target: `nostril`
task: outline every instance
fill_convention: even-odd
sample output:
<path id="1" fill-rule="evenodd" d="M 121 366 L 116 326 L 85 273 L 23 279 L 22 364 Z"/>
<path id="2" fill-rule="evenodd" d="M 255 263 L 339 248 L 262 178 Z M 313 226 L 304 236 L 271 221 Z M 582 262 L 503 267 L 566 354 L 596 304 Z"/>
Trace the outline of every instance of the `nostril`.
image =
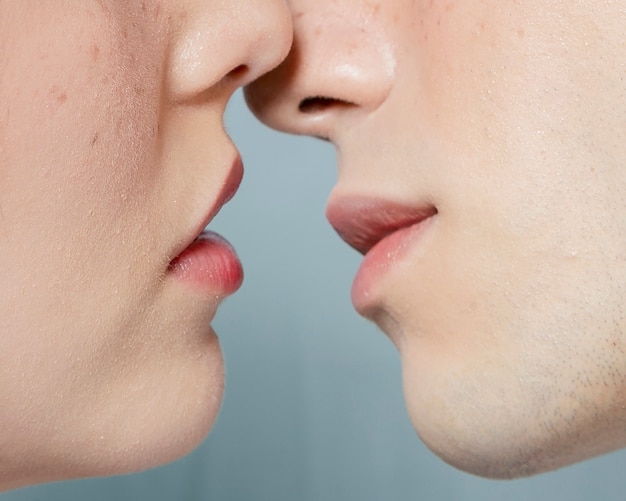
<path id="1" fill-rule="evenodd" d="M 298 108 L 301 113 L 308 114 L 312 114 L 322 112 L 330 108 L 339 106 L 342 107 L 349 107 L 354 106 L 353 104 L 343 100 L 321 96 L 316 96 L 303 99 L 300 103 Z"/>
<path id="2" fill-rule="evenodd" d="M 228 78 L 232 80 L 236 80 L 243 79 L 245 76 L 249 71 L 249 67 L 243 64 L 238 66 L 231 70 L 228 74 Z"/>

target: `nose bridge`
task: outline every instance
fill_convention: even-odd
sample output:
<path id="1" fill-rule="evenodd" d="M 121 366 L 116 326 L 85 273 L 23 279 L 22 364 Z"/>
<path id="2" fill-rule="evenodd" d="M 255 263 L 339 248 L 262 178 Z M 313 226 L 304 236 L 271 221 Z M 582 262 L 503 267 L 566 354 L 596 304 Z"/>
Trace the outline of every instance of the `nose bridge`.
<path id="1" fill-rule="evenodd" d="M 236 70 L 239 78 L 236 85 L 243 85 L 272 69 L 284 59 L 290 49 L 292 38 L 292 28 L 291 17 L 284 0 L 249 0 L 243 1 L 200 0 L 185 2 L 188 8 L 183 12 L 171 47 L 168 79 L 171 92 L 180 99 L 196 95 L 211 87 Z"/>
<path id="2" fill-rule="evenodd" d="M 290 132 L 327 136 L 325 129 L 342 110 L 358 110 L 359 115 L 373 112 L 385 101 L 392 87 L 396 68 L 396 57 L 393 42 L 385 30 L 385 25 L 366 2 L 360 5 L 355 2 L 343 3 L 304 1 L 298 7 L 299 1 L 292 1 L 295 34 L 292 49 L 286 61 L 275 70 L 250 86 L 246 93 L 249 104 L 259 118 L 276 128 Z"/>

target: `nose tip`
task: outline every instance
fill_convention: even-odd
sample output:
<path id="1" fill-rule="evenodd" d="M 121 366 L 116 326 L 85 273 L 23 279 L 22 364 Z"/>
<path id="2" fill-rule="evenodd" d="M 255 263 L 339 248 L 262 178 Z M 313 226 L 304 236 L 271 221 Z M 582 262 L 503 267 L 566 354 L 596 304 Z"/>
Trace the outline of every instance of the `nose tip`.
<path id="1" fill-rule="evenodd" d="M 232 2 L 198 2 L 198 6 L 209 4 L 206 8 L 197 7 L 191 12 L 185 13 L 176 32 L 175 41 L 172 45 L 168 75 L 169 88 L 176 100 L 187 100 L 202 93 L 226 79 L 230 82 L 233 89 L 246 84 L 274 68 L 288 55 L 293 33 L 291 17 L 284 0 L 251 0 L 234 7 Z"/>
<path id="2" fill-rule="evenodd" d="M 275 69 L 248 86 L 245 91 L 247 102 L 256 116 L 271 127 L 291 133 L 331 137 L 339 117 L 372 113 L 385 101 L 391 89 L 395 70 L 395 56 L 391 40 L 370 20 L 364 21 L 364 17 L 348 12 L 341 16 L 334 12 L 299 13 L 294 22 L 295 35 L 292 48 L 286 60 Z"/>

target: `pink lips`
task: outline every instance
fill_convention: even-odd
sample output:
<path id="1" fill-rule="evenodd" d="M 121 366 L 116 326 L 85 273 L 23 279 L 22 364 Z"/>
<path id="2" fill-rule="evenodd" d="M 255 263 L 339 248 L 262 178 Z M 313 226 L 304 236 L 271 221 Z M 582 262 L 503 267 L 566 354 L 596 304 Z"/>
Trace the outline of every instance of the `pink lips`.
<path id="1" fill-rule="evenodd" d="M 240 261 L 231 245 L 221 236 L 214 232 L 204 230 L 207 224 L 212 220 L 222 207 L 226 203 L 234 196 L 241 182 L 243 175 L 243 165 L 238 155 L 231 169 L 214 204 L 210 209 L 205 217 L 198 225 L 196 230 L 177 255 L 170 263 L 168 271 L 178 279 L 205 293 L 218 296 L 224 296 L 232 294 L 241 286 L 243 279 L 243 269 Z"/>
<path id="2" fill-rule="evenodd" d="M 180 279 L 199 289 L 212 294 L 223 296 L 232 294 L 241 286 L 243 279 L 243 268 L 232 246 L 222 237 L 216 233 L 207 231 L 202 234 L 176 258 L 170 263 L 170 271 Z"/>
<path id="3" fill-rule="evenodd" d="M 337 199 L 330 204 L 327 210 L 327 218 L 343 240 L 365 256 L 355 278 L 352 289 L 352 301 L 358 311 L 364 314 L 374 299 L 371 291 L 382 278 L 405 254 L 417 240 L 427 225 L 437 213 L 437 209 L 430 204 L 416 207 L 402 205 L 382 200 L 375 200 L 364 198 Z"/>

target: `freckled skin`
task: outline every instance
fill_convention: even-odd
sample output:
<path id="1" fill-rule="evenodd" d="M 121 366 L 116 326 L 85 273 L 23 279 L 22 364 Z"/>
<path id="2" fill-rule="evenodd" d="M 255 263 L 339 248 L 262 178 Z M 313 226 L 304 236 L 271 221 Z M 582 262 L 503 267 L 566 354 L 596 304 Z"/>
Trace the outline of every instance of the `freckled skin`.
<path id="1" fill-rule="evenodd" d="M 291 39 L 290 17 L 281 0 L 252 0 L 250 11 L 233 18 L 233 8 L 220 1 L 61 0 L 52 2 L 19 2 L 0 0 L 0 341 L 0 491 L 45 481 L 136 471 L 171 461 L 192 450 L 206 435 L 218 414 L 223 388 L 223 367 L 219 343 L 210 325 L 222 296 L 198 294 L 168 273 L 169 264 L 196 235 L 216 201 L 236 157 L 236 149 L 222 129 L 223 108 L 236 88 L 275 66 L 286 55 Z M 240 66 L 248 70 L 234 78 L 227 74 Z M 186 65 L 179 62 L 181 45 L 185 47 Z M 228 25 L 230 32 L 216 29 Z"/>
<path id="2" fill-rule="evenodd" d="M 327 138 L 337 145 L 339 174 L 330 201 L 352 196 L 366 196 L 407 205 L 434 205 L 439 213 L 416 247 L 373 287 L 363 313 L 398 341 L 408 413 L 421 439 L 447 462 L 478 475 L 507 478 L 546 471 L 626 446 L 626 327 L 624 319 L 626 276 L 626 89 L 624 81 L 626 1 L 591 2 L 488 0 L 449 2 L 414 0 L 289 0 L 295 23 L 295 46 L 285 63 L 247 89 L 248 102 L 260 119 L 281 130 Z M 299 107 L 315 96 L 317 107 Z"/>

